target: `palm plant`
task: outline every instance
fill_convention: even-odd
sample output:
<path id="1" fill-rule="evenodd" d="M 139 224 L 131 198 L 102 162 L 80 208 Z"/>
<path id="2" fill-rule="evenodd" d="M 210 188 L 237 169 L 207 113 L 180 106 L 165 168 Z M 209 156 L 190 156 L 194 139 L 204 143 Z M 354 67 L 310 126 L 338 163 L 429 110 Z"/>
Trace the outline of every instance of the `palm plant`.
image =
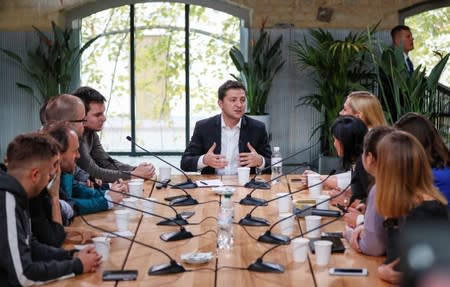
<path id="1" fill-rule="evenodd" d="M 376 57 L 381 53 L 372 51 L 372 59 L 377 71 L 377 80 L 385 106 L 388 107 L 388 97 L 393 97 L 395 106 L 393 111 L 387 110 L 386 116 L 389 122 L 393 123 L 402 115 L 408 112 L 416 112 L 424 115 L 431 119 L 436 116 L 438 104 L 437 91 L 440 77 L 448 61 L 450 54 L 440 56 L 440 61 L 432 69 L 428 77 L 426 75 L 426 67 L 418 66 L 411 74 L 409 74 L 404 63 L 403 47 L 383 47 L 380 43 L 379 49 L 383 51 L 382 57 Z"/>
<path id="2" fill-rule="evenodd" d="M 252 41 L 249 50 L 249 58 L 248 62 L 237 46 L 231 47 L 229 54 L 240 75 L 230 75 L 235 79 L 243 83 L 247 90 L 247 101 L 248 113 L 252 115 L 261 115 L 265 114 L 265 109 L 269 92 L 271 88 L 273 79 L 285 63 L 283 59 L 281 50 L 282 34 L 272 43 L 268 32 L 264 31 L 264 24 L 263 24 L 257 41 Z"/>
<path id="3" fill-rule="evenodd" d="M 367 77 L 368 73 L 365 63 L 366 54 L 369 49 L 369 36 L 366 32 L 356 33 L 351 32 L 342 40 L 334 39 L 331 33 L 322 29 L 310 30 L 311 39 L 307 41 L 306 36 L 301 44 L 298 40 L 290 46 L 294 59 L 300 70 L 306 69 L 314 72 L 314 82 L 320 93 L 317 93 L 308 95 L 300 99 L 299 105 L 307 105 L 311 106 L 323 115 L 323 120 L 314 130 L 312 136 L 317 132 L 321 130 L 321 151 L 325 154 L 332 154 L 334 151 L 332 147 L 332 138 L 329 134 L 330 128 L 343 106 L 345 98 L 350 91 L 357 89 L 366 89 L 360 85 L 360 80 Z M 377 26 L 372 29 L 375 30 Z"/>
<path id="4" fill-rule="evenodd" d="M 0 49 L 3 53 L 20 65 L 23 70 L 30 76 L 37 88 L 41 97 L 35 97 L 33 88 L 28 85 L 21 83 L 15 83 L 18 87 L 23 89 L 35 98 L 40 104 L 44 101 L 53 96 L 63 93 L 69 92 L 74 73 L 76 69 L 82 54 L 99 36 L 95 37 L 84 44 L 81 48 L 76 44 L 74 44 L 75 40 L 73 34 L 73 30 L 69 28 L 63 31 L 52 21 L 53 41 L 40 30 L 34 26 L 33 27 L 39 38 L 39 46 L 34 50 L 27 52 L 27 60 L 22 59 L 19 55 L 11 51 L 4 49 Z"/>

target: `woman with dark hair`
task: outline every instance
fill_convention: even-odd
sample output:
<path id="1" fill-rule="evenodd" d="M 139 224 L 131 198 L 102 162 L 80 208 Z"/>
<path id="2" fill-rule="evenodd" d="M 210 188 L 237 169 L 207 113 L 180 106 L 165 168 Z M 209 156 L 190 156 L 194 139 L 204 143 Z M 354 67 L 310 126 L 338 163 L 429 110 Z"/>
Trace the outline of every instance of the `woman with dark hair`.
<path id="1" fill-rule="evenodd" d="M 342 167 L 346 170 L 350 170 L 354 181 L 351 186 L 351 193 L 350 200 L 342 203 L 347 206 L 353 203 L 357 199 L 363 201 L 367 198 L 369 186 L 369 176 L 364 169 L 361 158 L 363 151 L 363 145 L 364 137 L 368 130 L 363 121 L 358 118 L 351 116 L 342 116 L 337 118 L 331 129 L 334 141 L 334 145 L 338 156 L 342 158 Z M 337 180 L 334 186 L 332 180 L 326 183 L 326 185 L 334 190 L 330 192 L 330 196 L 341 191 L 335 189 L 337 186 Z M 338 199 L 336 203 L 339 203 L 340 199 Z"/>
<path id="2" fill-rule="evenodd" d="M 395 124 L 395 128 L 412 134 L 422 145 L 427 155 L 428 160 L 432 168 L 435 186 L 445 195 L 447 199 L 450 199 L 450 152 L 432 122 L 420 114 L 414 113 L 407 113 L 400 118 Z"/>
<path id="3" fill-rule="evenodd" d="M 350 172 L 354 181 L 351 186 L 351 191 L 345 193 L 344 195 L 332 200 L 331 204 L 338 204 L 346 206 L 350 205 L 356 199 L 363 200 L 367 197 L 369 186 L 369 176 L 364 169 L 362 164 L 361 157 L 363 150 L 363 143 L 364 137 L 368 130 L 365 124 L 361 119 L 351 116 L 340 116 L 334 123 L 331 128 L 335 148 L 338 156 L 342 159 L 342 167 Z M 339 175 L 331 177 L 325 181 L 324 185 L 329 189 L 333 189 L 330 193 L 330 195 L 334 195 L 341 191 L 337 188 L 340 184 L 338 185 Z M 312 173 L 311 171 L 307 171 L 304 173 Z"/>

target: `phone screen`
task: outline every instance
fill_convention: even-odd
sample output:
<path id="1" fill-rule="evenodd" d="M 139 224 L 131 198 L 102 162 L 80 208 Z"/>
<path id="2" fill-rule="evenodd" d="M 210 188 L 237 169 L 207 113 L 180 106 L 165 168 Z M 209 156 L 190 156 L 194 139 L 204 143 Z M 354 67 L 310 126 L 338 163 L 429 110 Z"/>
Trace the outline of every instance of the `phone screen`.
<path id="1" fill-rule="evenodd" d="M 329 274 L 334 275 L 353 276 L 367 276 L 368 274 L 368 272 L 366 268 L 330 268 L 329 270 Z"/>
<path id="2" fill-rule="evenodd" d="M 102 277 L 104 281 L 127 281 L 136 280 L 138 274 L 138 270 L 105 270 Z"/>
<path id="3" fill-rule="evenodd" d="M 348 273 L 361 273 L 361 274 L 363 273 L 363 269 L 349 268 L 335 268 L 334 270 L 335 272 Z"/>

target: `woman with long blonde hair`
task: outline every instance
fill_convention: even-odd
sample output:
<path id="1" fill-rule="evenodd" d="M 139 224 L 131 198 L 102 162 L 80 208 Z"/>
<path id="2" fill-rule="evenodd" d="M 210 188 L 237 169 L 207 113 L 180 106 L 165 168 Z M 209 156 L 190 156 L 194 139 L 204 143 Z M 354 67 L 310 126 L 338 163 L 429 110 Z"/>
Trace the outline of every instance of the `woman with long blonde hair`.
<path id="1" fill-rule="evenodd" d="M 400 282 L 402 274 L 396 270 L 399 261 L 397 248 L 398 244 L 398 237 L 407 223 L 424 223 L 430 220 L 448 222 L 448 213 L 447 200 L 436 188 L 433 184 L 433 178 L 427 155 L 419 141 L 411 134 L 401 131 L 396 131 L 382 138 L 377 147 L 378 158 L 377 165 L 377 190 L 375 201 L 377 212 L 385 218 L 384 225 L 387 234 L 386 247 L 386 262 L 378 268 L 378 274 L 381 279 L 396 284 Z"/>
<path id="2" fill-rule="evenodd" d="M 340 113 L 341 116 L 348 115 L 354 116 L 359 118 L 365 123 L 369 130 L 375 127 L 380 126 L 386 126 L 387 124 L 380 102 L 377 97 L 369 92 L 365 91 L 355 91 L 350 93 L 347 97 L 343 108 Z"/>

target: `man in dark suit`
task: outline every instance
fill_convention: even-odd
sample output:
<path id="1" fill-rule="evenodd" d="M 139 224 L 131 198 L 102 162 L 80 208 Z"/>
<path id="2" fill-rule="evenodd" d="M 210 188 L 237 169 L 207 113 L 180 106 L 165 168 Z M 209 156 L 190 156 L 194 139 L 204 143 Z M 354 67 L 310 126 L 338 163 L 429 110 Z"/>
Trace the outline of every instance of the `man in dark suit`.
<path id="1" fill-rule="evenodd" d="M 382 60 L 382 67 L 380 70 L 380 74 L 386 99 L 382 101 L 386 110 L 390 113 L 393 123 L 402 115 L 398 113 L 398 108 L 403 107 L 403 97 L 407 95 L 398 94 L 396 97 L 394 89 L 394 85 L 395 77 L 402 76 L 400 77 L 407 78 L 414 72 L 413 64 L 408 55 L 410 51 L 414 49 L 414 39 L 411 31 L 409 27 L 404 25 L 397 25 L 391 30 L 392 46 L 383 51 Z M 394 70 L 399 71 L 399 74 L 395 74 Z"/>
<path id="2" fill-rule="evenodd" d="M 236 174 L 238 166 L 252 167 L 253 174 L 256 168 L 263 168 L 270 165 L 271 152 L 267 132 L 263 123 L 248 117 L 244 115 L 246 108 L 246 91 L 244 86 L 239 82 L 229 80 L 219 87 L 218 92 L 218 104 L 222 111 L 221 114 L 197 122 L 191 140 L 182 157 L 181 162 L 181 168 L 186 171 L 196 171 L 201 170 L 202 174 Z"/>

